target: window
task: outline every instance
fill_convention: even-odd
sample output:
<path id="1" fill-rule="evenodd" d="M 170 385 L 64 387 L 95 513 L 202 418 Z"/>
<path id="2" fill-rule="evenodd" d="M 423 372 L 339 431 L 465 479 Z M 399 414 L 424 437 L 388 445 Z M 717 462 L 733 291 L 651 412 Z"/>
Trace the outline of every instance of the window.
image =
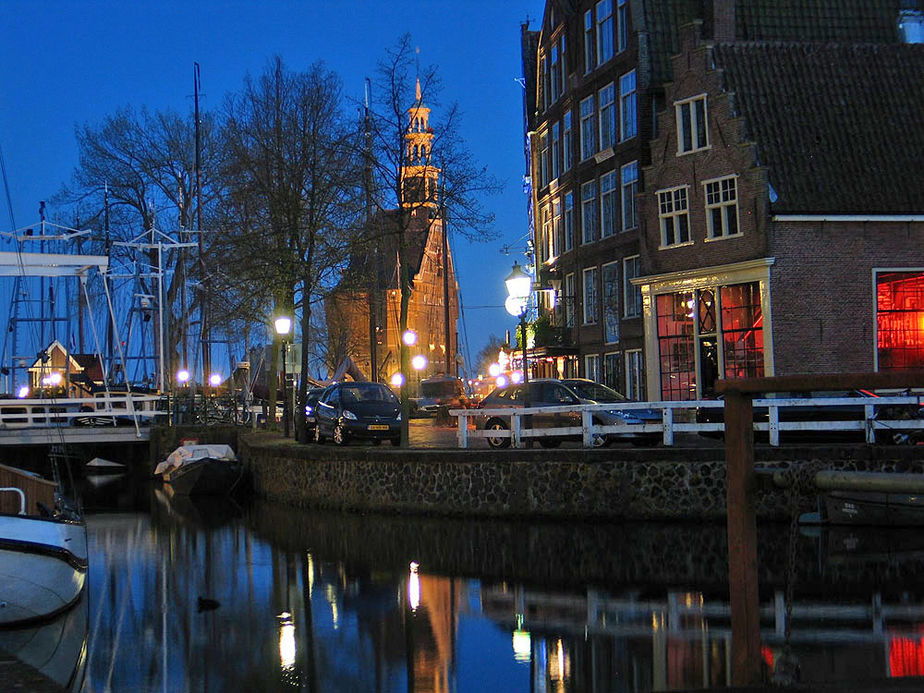
<path id="1" fill-rule="evenodd" d="M 567 252 L 573 249 L 574 229 L 574 196 L 572 192 L 567 192 L 564 196 L 564 251 Z"/>
<path id="2" fill-rule="evenodd" d="M 550 102 L 553 103 L 560 97 L 562 88 L 561 81 L 559 45 L 556 43 L 552 45 L 549 64 Z"/>
<path id="3" fill-rule="evenodd" d="M 617 25 L 618 37 L 617 50 L 621 52 L 627 49 L 628 43 L 628 14 L 627 10 L 628 0 L 617 0 Z"/>
<path id="4" fill-rule="evenodd" d="M 638 174 L 638 161 L 623 165 L 621 172 L 622 200 L 622 231 L 638 227 L 637 197 L 639 187 Z"/>
<path id="5" fill-rule="evenodd" d="M 876 274 L 876 312 L 878 371 L 924 368 L 924 270 L 880 272 Z"/>
<path id="6" fill-rule="evenodd" d="M 618 273 L 619 262 L 612 262 L 603 266 L 603 304 L 604 338 L 605 343 L 610 344 L 619 342 L 619 317 L 618 296 L 620 289 Z"/>
<path id="7" fill-rule="evenodd" d="M 549 76 L 547 66 L 547 61 L 545 56 L 540 56 L 539 63 L 539 87 L 541 91 L 540 97 L 538 101 L 542 105 L 544 110 L 548 109 L 550 102 L 550 91 Z"/>
<path id="8" fill-rule="evenodd" d="M 617 126 L 614 96 L 614 86 L 612 82 L 599 91 L 599 112 L 600 149 L 603 150 L 614 146 L 617 133 Z"/>
<path id="9" fill-rule="evenodd" d="M 645 392 L 642 367 L 642 354 L 641 350 L 630 350 L 625 352 L 625 361 L 626 387 L 624 393 L 627 397 L 636 400 L 645 400 Z"/>
<path id="10" fill-rule="evenodd" d="M 575 302 L 575 276 L 572 272 L 565 276 L 564 287 L 564 304 L 565 326 L 570 328 L 574 326 L 574 318 L 575 312 L 574 308 Z"/>
<path id="11" fill-rule="evenodd" d="M 694 151 L 708 147 L 706 96 L 702 95 L 685 101 L 675 103 L 675 107 L 677 126 L 678 148 L 678 154 Z"/>
<path id="12" fill-rule="evenodd" d="M 539 183 L 540 187 L 545 187 L 549 182 L 549 176 L 550 168 L 548 138 L 547 132 L 540 135 L 540 141 L 539 148 L 540 152 L 539 163 Z"/>
<path id="13" fill-rule="evenodd" d="M 736 177 L 732 176 L 724 178 L 705 182 L 707 230 L 707 238 L 715 239 L 739 234 L 736 182 Z"/>
<path id="14" fill-rule="evenodd" d="M 551 179 L 554 180 L 558 178 L 560 174 L 560 122 L 556 122 L 552 124 L 551 147 Z"/>
<path id="15" fill-rule="evenodd" d="M 549 207 L 546 205 L 541 208 L 541 233 L 538 252 L 540 262 L 545 262 L 550 258 L 551 238 L 551 220 Z"/>
<path id="16" fill-rule="evenodd" d="M 690 239 L 689 224 L 688 195 L 688 186 L 684 186 L 676 188 L 657 192 L 659 203 L 659 214 L 661 233 L 661 247 L 668 247 L 688 243 Z"/>
<path id="17" fill-rule="evenodd" d="M 560 255 L 562 246 L 561 241 L 561 200 L 557 199 L 553 201 L 552 210 L 552 225 L 551 248 L 551 259 L 557 258 Z"/>
<path id="18" fill-rule="evenodd" d="M 593 381 L 598 382 L 600 378 L 600 358 L 598 354 L 584 355 L 584 377 Z"/>
<path id="19" fill-rule="evenodd" d="M 616 171 L 611 171 L 600 177 L 601 217 L 601 233 L 602 237 L 607 237 L 613 235 L 617 232 L 617 176 Z"/>
<path id="20" fill-rule="evenodd" d="M 562 161 L 562 171 L 566 171 L 570 169 L 572 162 L 572 118 L 571 111 L 567 110 L 563 117 L 563 138 Z"/>
<path id="21" fill-rule="evenodd" d="M 582 160 L 586 160 L 594 155 L 596 151 L 594 116 L 594 97 L 590 96 L 580 102 L 581 153 Z"/>
<path id="22" fill-rule="evenodd" d="M 566 40 L 565 35 L 563 32 L 559 39 L 559 84 L 560 86 L 559 97 L 564 93 L 566 86 L 567 69 L 566 60 Z"/>
<path id="23" fill-rule="evenodd" d="M 641 288 L 632 284 L 631 280 L 641 276 L 640 269 L 640 256 L 636 255 L 623 258 L 623 297 L 624 317 L 636 317 L 641 315 L 642 309 L 642 299 Z"/>
<path id="24" fill-rule="evenodd" d="M 661 398 L 665 400 L 690 400 L 696 397 L 693 310 L 690 306 L 694 305 L 692 291 L 657 295 L 655 302 L 656 306 L 658 354 L 660 364 Z"/>
<path id="25" fill-rule="evenodd" d="M 720 318 L 724 359 L 724 378 L 762 377 L 764 373 L 763 325 L 760 290 L 758 282 L 720 287 Z"/>
<path id="26" fill-rule="evenodd" d="M 586 244 L 598 240 L 598 224 L 597 220 L 595 199 L 596 193 L 596 185 L 594 181 L 590 181 L 581 185 L 581 191 L 582 207 L 581 211 L 582 231 L 582 244 Z"/>
<path id="27" fill-rule="evenodd" d="M 593 70 L 596 64 L 594 46 L 594 33 L 593 11 L 588 9 L 584 15 L 584 69 L 586 74 Z"/>
<path id="28" fill-rule="evenodd" d="M 638 129 L 636 78 L 636 72 L 633 70 L 620 78 L 620 100 L 621 122 L 621 141 L 624 141 L 637 135 Z"/>
<path id="29" fill-rule="evenodd" d="M 597 33 L 597 64 L 601 65 L 609 60 L 613 57 L 614 51 L 613 41 L 614 37 L 613 24 L 613 15 L 612 0 L 601 0 L 596 3 Z"/>
<path id="30" fill-rule="evenodd" d="M 603 362 L 603 384 L 616 390 L 621 392 L 620 381 L 620 355 L 617 351 L 604 354 Z"/>
<path id="31" fill-rule="evenodd" d="M 583 269 L 583 324 L 596 324 L 598 320 L 598 292 L 597 288 L 598 274 L 598 269 L 594 267 Z"/>

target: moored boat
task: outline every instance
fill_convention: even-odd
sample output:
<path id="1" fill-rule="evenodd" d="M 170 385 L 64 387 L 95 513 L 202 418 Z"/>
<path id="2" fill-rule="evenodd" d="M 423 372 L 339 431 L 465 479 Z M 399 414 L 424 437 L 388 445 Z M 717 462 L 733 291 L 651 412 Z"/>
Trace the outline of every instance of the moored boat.
<path id="1" fill-rule="evenodd" d="M 48 619 L 64 611 L 77 602 L 85 585 L 88 563 L 86 527 L 81 514 L 64 502 L 58 483 L 26 470 L 0 465 L 0 626 L 21 625 Z"/>
<path id="2" fill-rule="evenodd" d="M 824 504 L 827 521 L 834 524 L 889 526 L 915 526 L 924 525 L 924 495 L 909 493 L 868 492 L 854 491 L 831 491 L 824 495 Z"/>
<path id="3" fill-rule="evenodd" d="M 183 495 L 230 495 L 238 485 L 243 475 L 243 466 L 229 445 L 188 445 L 179 447 L 154 469 L 154 473 L 170 486 L 175 493 Z"/>

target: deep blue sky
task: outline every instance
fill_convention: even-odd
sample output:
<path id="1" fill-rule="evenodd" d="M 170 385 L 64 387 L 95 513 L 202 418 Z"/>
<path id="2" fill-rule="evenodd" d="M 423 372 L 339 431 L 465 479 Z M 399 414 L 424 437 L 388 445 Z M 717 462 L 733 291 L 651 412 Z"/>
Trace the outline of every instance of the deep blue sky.
<path id="1" fill-rule="evenodd" d="M 201 64 L 202 109 L 219 108 L 226 93 L 239 89 L 246 74 L 258 75 L 277 53 L 290 69 L 303 69 L 320 58 L 343 79 L 345 95 L 360 99 L 365 76 L 374 77 L 376 63 L 404 32 L 420 47 L 421 64 L 438 66 L 444 85 L 443 102 L 458 102 L 464 114 L 460 131 L 473 155 L 506 185 L 503 194 L 486 199 L 485 207 L 496 213 L 498 240 L 473 244 L 458 236 L 453 247 L 472 360 L 491 334 L 501 336 L 515 325 L 502 306 L 506 295 L 503 282 L 515 258 L 522 262 L 527 230 L 527 201 L 522 189 L 523 157 L 521 62 L 519 47 L 520 24 L 529 17 L 535 29 L 544 4 L 541 0 L 270 0 L 236 1 L 202 0 L 2 0 L 0 28 L 0 138 L 17 228 L 37 224 L 39 201 L 50 198 L 68 179 L 76 163 L 75 124 L 97 123 L 123 105 L 184 112 L 191 108 L 193 62 Z M 11 231 L 6 208 L 0 216 L 0 231 Z M 9 296 L 1 295 L 0 318 L 6 315 Z M 435 108 L 431 120 L 440 119 Z"/>

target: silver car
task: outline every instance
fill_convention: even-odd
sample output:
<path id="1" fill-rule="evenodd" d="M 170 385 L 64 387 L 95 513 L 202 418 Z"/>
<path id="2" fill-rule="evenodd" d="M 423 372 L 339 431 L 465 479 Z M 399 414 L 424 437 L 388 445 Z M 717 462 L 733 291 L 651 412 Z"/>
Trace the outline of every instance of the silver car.
<path id="1" fill-rule="evenodd" d="M 631 401 L 620 393 L 606 386 L 584 379 L 537 379 L 529 382 L 529 403 L 531 407 L 544 407 L 607 403 L 622 403 Z M 661 413 L 651 409 L 616 410 L 598 410 L 593 413 L 593 422 L 598 425 L 661 423 Z M 486 397 L 478 406 L 482 409 L 524 408 L 526 399 L 526 388 L 522 383 L 497 389 Z M 532 414 L 532 428 L 581 427 L 581 412 L 576 409 L 571 411 Z M 660 432 L 628 432 L 593 436 L 593 445 L 597 447 L 623 440 L 631 442 L 635 445 L 656 445 L 662 437 Z M 484 415 L 476 418 L 476 428 L 483 430 L 510 430 L 510 417 L 502 415 Z M 557 447 L 564 440 L 581 440 L 581 435 L 543 437 L 537 438 L 540 445 L 547 448 Z M 485 438 L 492 448 L 507 448 L 511 442 L 509 437 L 489 437 Z"/>

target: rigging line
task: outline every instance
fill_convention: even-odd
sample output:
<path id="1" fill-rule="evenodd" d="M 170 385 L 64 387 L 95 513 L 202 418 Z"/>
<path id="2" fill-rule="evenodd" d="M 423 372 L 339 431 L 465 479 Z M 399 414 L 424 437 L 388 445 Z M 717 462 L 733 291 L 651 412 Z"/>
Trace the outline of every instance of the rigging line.
<path id="1" fill-rule="evenodd" d="M 120 359 L 122 364 L 123 376 L 126 387 L 126 406 L 132 417 L 136 431 L 136 436 L 141 436 L 138 418 L 134 411 L 134 404 L 132 400 L 131 384 L 128 379 L 127 364 L 120 339 L 116 339 Z M 108 307 L 114 333 L 118 337 L 118 327 L 116 323 L 112 299 L 106 282 L 103 282 Z M 107 397 L 110 398 L 109 378 L 104 379 Z"/>

